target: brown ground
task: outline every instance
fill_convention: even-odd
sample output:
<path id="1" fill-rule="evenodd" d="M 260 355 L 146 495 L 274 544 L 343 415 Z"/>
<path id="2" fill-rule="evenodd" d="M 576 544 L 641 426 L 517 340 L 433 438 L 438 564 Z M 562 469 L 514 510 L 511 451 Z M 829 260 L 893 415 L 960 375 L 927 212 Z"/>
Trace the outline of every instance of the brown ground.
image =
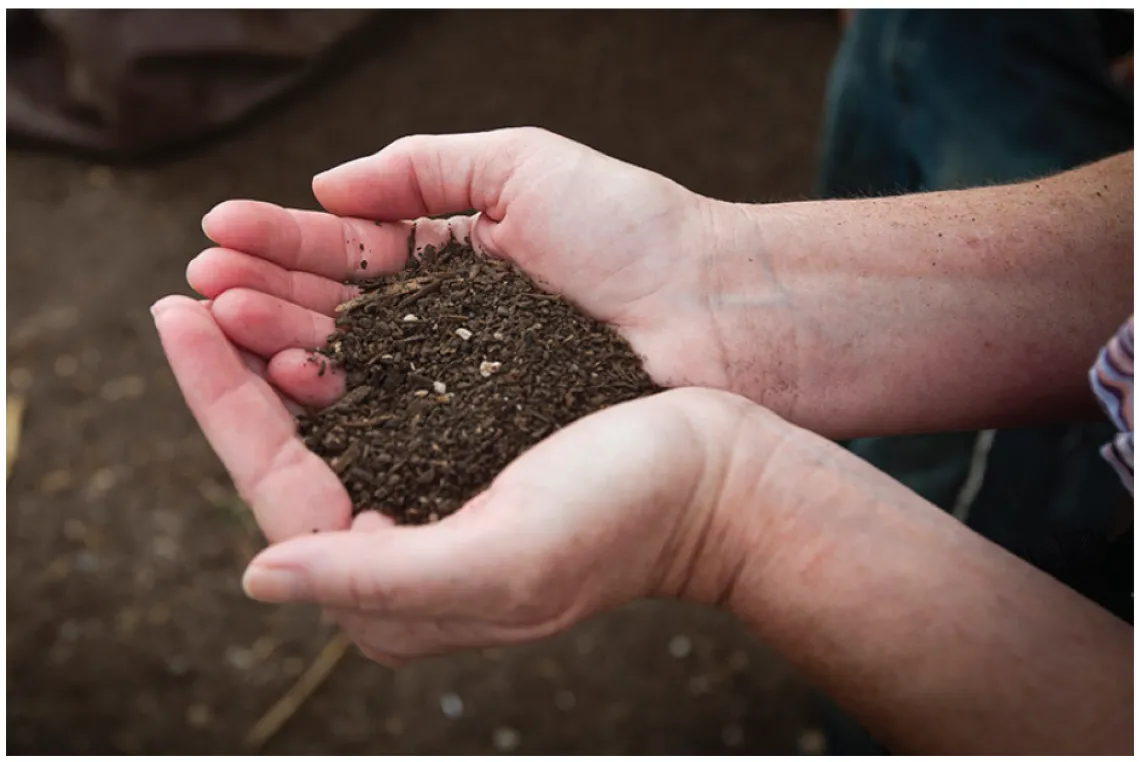
<path id="1" fill-rule="evenodd" d="M 8 152 L 8 387 L 26 392 L 29 404 L 20 456 L 8 488 L 8 750 L 12 753 L 233 753 L 252 724 L 291 684 L 333 633 L 313 610 L 263 606 L 244 600 L 237 585 L 240 569 L 259 546 L 217 462 L 184 407 L 158 347 L 147 307 L 162 293 L 185 292 L 184 265 L 204 244 L 197 221 L 216 201 L 239 195 L 310 207 L 309 179 L 316 171 L 376 149 L 400 135 L 536 123 L 720 197 L 759 200 L 801 197 L 809 191 L 823 82 L 837 34 L 833 15 L 816 13 L 541 13 L 426 13 L 393 20 L 377 42 L 376 57 L 222 142 L 158 166 L 113 170 L 59 157 Z M 790 752 L 812 723 L 807 691 L 787 668 L 727 617 L 709 610 L 642 602 L 544 644 L 430 661 L 393 673 L 351 654 L 265 749 L 297 753 L 632 752 Z"/>

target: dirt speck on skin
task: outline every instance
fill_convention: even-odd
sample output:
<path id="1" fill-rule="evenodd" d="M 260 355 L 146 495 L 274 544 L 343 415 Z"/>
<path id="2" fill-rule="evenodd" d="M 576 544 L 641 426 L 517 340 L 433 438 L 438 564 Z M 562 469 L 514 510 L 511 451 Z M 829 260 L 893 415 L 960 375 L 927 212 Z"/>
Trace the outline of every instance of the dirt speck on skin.
<path id="1" fill-rule="evenodd" d="M 298 421 L 306 446 L 326 459 L 348 490 L 356 510 L 379 509 L 404 524 L 434 523 L 452 513 L 489 484 L 498 473 L 525 450 L 574 420 L 606 407 L 659 391 L 626 341 L 611 328 L 588 317 L 560 297 L 544 292 L 512 264 L 475 253 L 470 243 L 452 240 L 442 247 L 427 247 L 401 272 L 361 283 L 361 294 L 343 307 L 324 351 L 333 365 L 346 371 L 348 393 L 336 403 Z"/>

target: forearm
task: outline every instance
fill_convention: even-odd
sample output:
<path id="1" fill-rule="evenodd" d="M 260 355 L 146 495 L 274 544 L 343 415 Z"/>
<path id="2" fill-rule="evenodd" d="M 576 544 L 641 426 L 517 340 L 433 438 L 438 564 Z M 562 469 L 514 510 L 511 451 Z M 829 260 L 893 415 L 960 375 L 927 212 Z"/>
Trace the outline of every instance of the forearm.
<path id="1" fill-rule="evenodd" d="M 1131 152 L 1054 178 L 1017 185 L 886 198 L 735 207 L 725 215 L 721 248 L 709 279 L 715 326 L 730 359 L 730 389 L 772 406 L 797 423 L 834 437 L 994 427 L 1076 416 L 1094 410 L 1086 375 L 1098 348 L 1131 312 L 1133 267 L 1132 156 Z M 770 388 L 771 374 L 762 362 L 746 360 L 760 353 L 785 360 L 786 394 Z M 766 335 L 774 324 L 781 327 L 779 336 Z"/>
<path id="2" fill-rule="evenodd" d="M 763 484 L 756 484 L 756 468 L 738 468 L 723 496 L 740 563 L 728 582 L 727 606 L 894 751 L 917 753 L 1131 753 L 1133 717 L 1133 629 L 1059 583 L 978 536 L 941 511 L 841 449 L 804 432 L 790 436 L 763 469 Z"/>

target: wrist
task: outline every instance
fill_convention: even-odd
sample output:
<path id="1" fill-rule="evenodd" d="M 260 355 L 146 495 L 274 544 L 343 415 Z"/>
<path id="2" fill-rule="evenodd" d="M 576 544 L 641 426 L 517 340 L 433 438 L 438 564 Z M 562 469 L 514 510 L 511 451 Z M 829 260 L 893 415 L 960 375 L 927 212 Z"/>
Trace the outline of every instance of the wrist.
<path id="1" fill-rule="evenodd" d="M 739 565 L 719 594 L 719 603 L 884 742 L 913 754 L 999 747 L 1017 753 L 1048 747 L 1047 737 L 1091 746 L 1129 738 L 1132 681 L 1121 678 L 1120 666 L 1132 663 L 1132 629 L 1066 587 L 975 534 L 952 517 L 841 448 L 800 429 L 790 429 L 755 478 L 725 482 L 740 485 L 723 495 L 729 527 L 723 532 L 741 545 L 732 552 Z M 1073 680 L 1061 694 L 1047 689 L 1060 673 Z M 1067 727 L 1097 730 L 1066 734 Z M 1057 648 L 1066 643 L 1085 647 Z"/>
<path id="2" fill-rule="evenodd" d="M 705 471 L 710 508 L 696 515 L 707 515 L 700 547 L 682 597 L 690 601 L 722 607 L 749 624 L 768 626 L 787 605 L 787 578 L 807 575 L 811 567 L 830 552 L 829 547 L 836 539 L 834 522 L 841 516 L 865 516 L 874 514 L 877 500 L 887 496 L 904 501 L 912 496 L 909 491 L 830 441 L 787 422 L 773 412 L 739 397 L 724 395 L 735 404 L 725 406 L 732 419 L 731 428 L 716 442 Z"/>
<path id="3" fill-rule="evenodd" d="M 804 328 L 813 324 L 816 304 L 802 295 L 812 291 L 811 273 L 801 271 L 803 262 L 811 259 L 803 254 L 801 247 L 812 243 L 799 240 L 798 226 L 818 227 L 816 223 L 800 218 L 806 213 L 805 205 L 785 204 L 752 204 L 707 200 L 705 215 L 710 233 L 702 270 L 702 286 L 707 307 L 710 343 L 719 353 L 717 359 L 724 370 L 724 389 L 750 399 L 798 425 L 814 425 L 811 408 L 801 411 L 800 401 L 814 398 L 804 392 L 816 374 L 819 364 L 813 359 L 826 353 L 820 339 L 827 334 Z M 801 421 L 801 412 L 810 418 Z"/>
<path id="4" fill-rule="evenodd" d="M 696 436 L 701 463 L 697 478 L 678 492 L 686 496 L 680 515 L 661 554 L 662 564 L 652 595 L 677 598 L 704 605 L 729 606 L 740 575 L 751 566 L 754 557 L 766 555 L 773 536 L 766 525 L 781 512 L 776 503 L 794 497 L 795 490 L 785 477 L 788 473 L 785 453 L 788 441 L 806 434 L 768 410 L 740 396 L 707 389 L 689 388 L 666 393 L 672 401 L 679 403 Z"/>

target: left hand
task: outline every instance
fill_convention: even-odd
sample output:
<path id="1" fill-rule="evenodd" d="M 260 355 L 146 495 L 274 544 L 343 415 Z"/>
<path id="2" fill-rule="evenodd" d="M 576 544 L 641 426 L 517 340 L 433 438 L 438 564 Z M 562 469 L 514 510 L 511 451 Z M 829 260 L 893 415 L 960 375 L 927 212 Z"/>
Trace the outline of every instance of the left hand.
<path id="1" fill-rule="evenodd" d="M 318 381 L 307 351 L 322 346 L 335 327 L 336 307 L 358 293 L 350 281 L 396 272 L 406 265 L 410 238 L 417 249 L 444 244 L 449 235 L 470 240 L 475 251 L 512 262 L 544 289 L 562 295 L 584 313 L 615 328 L 643 359 L 646 371 L 661 387 L 696 386 L 742 393 L 788 416 L 804 397 L 798 383 L 801 372 L 833 358 L 810 350 L 801 340 L 801 324 L 771 268 L 768 255 L 750 242 L 759 223 L 746 207 L 703 197 L 656 173 L 621 162 L 568 139 L 536 128 L 514 128 L 462 135 L 420 135 L 401 138 L 377 153 L 323 172 L 313 180 L 314 194 L 326 212 L 289 209 L 251 200 L 224 201 L 205 216 L 202 229 L 215 244 L 189 263 L 186 276 L 197 293 L 214 300 L 210 311 L 232 343 L 266 360 L 272 384 L 302 404 L 324 407 L 345 393 L 343 374 L 334 368 Z M 478 211 L 442 219 L 423 216 Z"/>
<path id="2" fill-rule="evenodd" d="M 290 416 L 267 382 L 243 363 L 205 307 L 189 298 L 169 297 L 155 305 L 156 321 L 163 345 L 188 404 L 273 545 L 252 561 L 243 582 L 250 596 L 272 602 L 312 602 L 329 608 L 367 655 L 389 665 L 456 649 L 526 641 L 556 633 L 591 615 L 642 597 L 667 596 L 712 603 L 724 597 L 745 555 L 762 551 L 724 507 L 742 504 L 742 494 L 788 495 L 797 473 L 794 463 L 771 464 L 775 451 L 804 453 L 803 448 L 778 448 L 785 438 L 821 443 L 745 399 L 716 390 L 680 389 L 616 406 L 573 423 L 524 453 L 458 513 L 433 526 L 397 527 L 376 512 L 365 512 L 352 521 L 349 496 L 325 462 L 303 447 Z M 760 483 L 778 479 L 780 487 Z"/>

